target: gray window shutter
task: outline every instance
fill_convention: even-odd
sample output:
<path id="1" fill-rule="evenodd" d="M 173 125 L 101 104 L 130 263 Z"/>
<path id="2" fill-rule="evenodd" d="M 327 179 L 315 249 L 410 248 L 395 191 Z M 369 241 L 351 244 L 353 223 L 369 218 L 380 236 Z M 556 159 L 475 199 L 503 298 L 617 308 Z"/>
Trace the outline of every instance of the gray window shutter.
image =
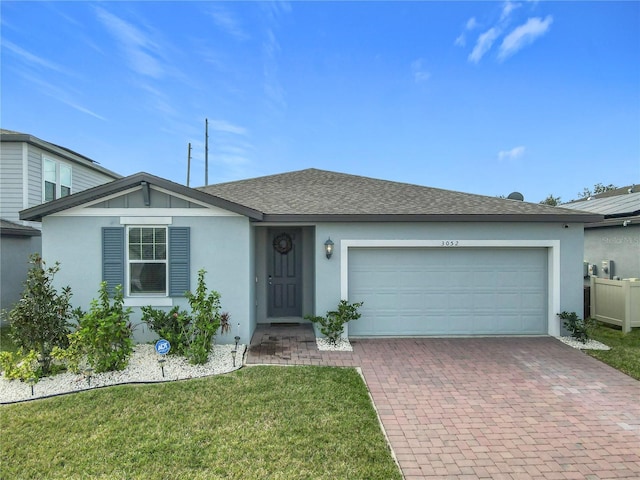
<path id="1" fill-rule="evenodd" d="M 102 232 L 102 279 L 107 282 L 107 289 L 110 295 L 113 295 L 117 285 L 124 285 L 124 264 L 125 258 L 124 254 L 125 236 L 123 227 L 103 227 Z"/>
<path id="2" fill-rule="evenodd" d="M 183 296 L 186 291 L 190 290 L 190 227 L 169 227 L 169 296 Z"/>

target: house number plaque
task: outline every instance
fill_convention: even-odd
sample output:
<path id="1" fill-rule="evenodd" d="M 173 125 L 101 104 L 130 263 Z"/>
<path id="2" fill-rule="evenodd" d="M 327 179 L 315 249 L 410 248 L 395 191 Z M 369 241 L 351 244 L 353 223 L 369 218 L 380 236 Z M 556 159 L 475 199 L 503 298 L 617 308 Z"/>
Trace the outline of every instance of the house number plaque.
<path id="1" fill-rule="evenodd" d="M 442 241 L 441 246 L 446 247 L 455 247 L 459 246 L 459 241 L 457 240 L 449 240 L 445 241 Z"/>

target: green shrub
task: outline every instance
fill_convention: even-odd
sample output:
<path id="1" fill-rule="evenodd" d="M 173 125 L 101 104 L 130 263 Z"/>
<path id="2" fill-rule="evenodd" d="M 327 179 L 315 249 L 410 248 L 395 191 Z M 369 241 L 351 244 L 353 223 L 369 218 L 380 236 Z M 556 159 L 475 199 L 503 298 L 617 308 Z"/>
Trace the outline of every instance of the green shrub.
<path id="1" fill-rule="evenodd" d="M 79 373 L 80 371 L 88 366 L 87 357 L 83 343 L 83 337 L 80 331 L 76 331 L 68 336 L 69 340 L 69 346 L 65 349 L 54 347 L 51 354 L 53 358 L 62 362 L 66 366 L 67 370 L 73 373 Z"/>
<path id="2" fill-rule="evenodd" d="M 23 349 L 19 349 L 17 353 L 4 351 L 0 353 L 0 370 L 2 370 L 4 377 L 10 380 L 18 379 L 22 381 L 30 381 L 37 382 L 40 376 L 40 363 L 38 360 L 38 352 L 31 350 L 25 355 Z"/>
<path id="3" fill-rule="evenodd" d="M 589 340 L 591 332 L 594 326 L 593 322 L 588 319 L 579 319 L 577 313 L 564 311 L 557 315 L 560 319 L 564 320 L 563 324 L 564 326 L 570 334 L 570 336 L 580 342 L 585 343 Z"/>
<path id="4" fill-rule="evenodd" d="M 38 353 L 41 366 L 40 374 L 45 376 L 49 373 L 51 365 L 51 351 L 56 346 L 64 348 L 68 345 L 68 335 L 70 331 L 70 320 L 72 316 L 70 301 L 72 295 L 69 287 L 63 287 L 61 294 L 54 288 L 53 283 L 54 276 L 60 269 L 58 261 L 53 267 L 45 268 L 45 263 L 37 253 L 29 257 L 32 266 L 28 271 L 24 290 L 21 298 L 9 314 L 11 330 L 10 334 L 16 345 L 26 351 L 34 350 Z"/>
<path id="5" fill-rule="evenodd" d="M 163 338 L 169 341 L 172 347 L 170 352 L 185 355 L 192 364 L 206 364 L 217 330 L 221 327 L 220 294 L 215 291 L 208 291 L 205 281 L 206 270 L 202 269 L 198 272 L 198 282 L 195 294 L 189 291 L 184 293 L 190 305 L 191 312 L 181 311 L 176 306 L 168 312 L 155 309 L 149 306 L 142 308 L 143 315 L 142 319 L 149 327 L 153 331 Z"/>
<path id="6" fill-rule="evenodd" d="M 362 315 L 356 310 L 362 306 L 364 302 L 360 302 L 351 304 L 345 300 L 340 300 L 337 310 L 327 312 L 326 317 L 306 315 L 305 318 L 319 325 L 320 332 L 327 337 L 330 343 L 335 344 L 341 336 L 344 330 L 344 324 L 350 321 L 359 319 Z"/>
<path id="7" fill-rule="evenodd" d="M 110 301 L 106 282 L 101 282 L 98 299 L 92 300 L 89 312 L 81 316 L 78 321 L 78 330 L 68 337 L 74 350 L 66 355 L 71 359 L 71 367 L 79 365 L 80 359 L 84 354 L 89 366 L 97 373 L 123 369 L 127 366 L 129 357 L 133 351 L 132 328 L 129 318 L 131 311 L 130 307 L 125 309 L 121 284 L 116 286 L 113 301 Z"/>
<path id="8" fill-rule="evenodd" d="M 171 346 L 170 354 L 185 355 L 190 342 L 190 338 L 191 318 L 186 311 L 180 311 L 178 306 L 173 307 L 170 311 L 155 309 L 150 306 L 146 306 L 141 308 L 143 314 L 142 321 L 146 323 L 152 331 L 156 333 L 162 338 L 170 342 Z"/>
<path id="9" fill-rule="evenodd" d="M 202 268 L 198 273 L 198 282 L 195 294 L 191 292 L 186 292 L 185 295 L 190 305 L 192 318 L 192 325 L 190 339 L 190 344 L 187 350 L 187 356 L 192 363 L 197 364 L 203 364 L 208 360 L 208 356 L 211 351 L 216 333 L 221 324 L 220 315 L 220 294 L 216 291 L 211 291 L 207 293 L 207 287 L 204 279 L 206 271 Z"/>

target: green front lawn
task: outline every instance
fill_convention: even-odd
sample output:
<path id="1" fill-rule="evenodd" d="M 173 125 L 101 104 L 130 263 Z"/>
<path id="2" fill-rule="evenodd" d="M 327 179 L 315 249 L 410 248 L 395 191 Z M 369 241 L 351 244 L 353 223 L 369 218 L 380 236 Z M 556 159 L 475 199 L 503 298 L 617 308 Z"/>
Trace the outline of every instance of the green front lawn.
<path id="1" fill-rule="evenodd" d="M 243 369 L 228 375 L 164 384 L 115 387 L 3 407 L 0 416 L 1 441 L 0 458 L 3 478 L 79 478 L 140 479 L 144 478 L 207 479 L 401 479 L 400 474 L 387 446 L 363 380 L 354 369 L 322 367 L 279 367 L 257 366 Z"/>
<path id="2" fill-rule="evenodd" d="M 588 354 L 627 374 L 640 381 L 640 329 L 636 328 L 627 334 L 623 334 L 621 330 L 601 324 L 600 324 L 590 333 L 592 338 L 612 348 L 609 351 L 587 350 Z"/>

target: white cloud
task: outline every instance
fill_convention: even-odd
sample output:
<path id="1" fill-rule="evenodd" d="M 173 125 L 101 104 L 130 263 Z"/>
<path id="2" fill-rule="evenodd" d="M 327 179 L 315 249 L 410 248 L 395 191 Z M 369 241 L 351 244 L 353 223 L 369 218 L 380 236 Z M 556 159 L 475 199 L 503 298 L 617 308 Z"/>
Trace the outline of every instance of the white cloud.
<path id="1" fill-rule="evenodd" d="M 67 73 L 64 68 L 48 60 L 31 53 L 17 45 L 7 40 L 3 40 L 1 45 L 21 58 L 24 62 L 33 66 L 43 67 L 50 70 L 56 71 L 60 73 Z"/>
<path id="2" fill-rule="evenodd" d="M 466 28 L 467 30 L 471 30 L 479 26 L 478 22 L 476 21 L 475 17 L 471 17 L 467 22 L 466 24 Z"/>
<path id="3" fill-rule="evenodd" d="M 539 37 L 547 33 L 553 21 L 553 17 L 549 15 L 543 20 L 539 17 L 529 18 L 526 23 L 517 27 L 505 37 L 499 49 L 498 57 L 501 61 L 512 55 L 527 45 L 529 45 Z"/>
<path id="4" fill-rule="evenodd" d="M 479 27 L 479 23 L 477 22 L 475 17 L 471 17 L 466 21 L 465 29 L 469 31 Z M 466 36 L 463 31 L 454 41 L 454 45 L 462 47 L 466 46 Z"/>
<path id="5" fill-rule="evenodd" d="M 501 19 L 499 20 L 503 21 L 509 17 L 512 11 L 520 7 L 521 5 L 517 3 L 514 3 L 509 0 L 507 0 L 503 5 L 502 13 L 501 15 Z"/>
<path id="6" fill-rule="evenodd" d="M 96 7 L 96 12 L 99 19 L 121 45 L 130 65 L 131 69 L 143 75 L 159 78 L 165 74 L 164 68 L 159 60 L 156 58 L 160 49 L 156 43 L 147 35 L 133 25 L 108 12 L 100 7 Z"/>
<path id="7" fill-rule="evenodd" d="M 494 27 L 480 35 L 473 50 L 469 56 L 468 60 L 473 63 L 478 63 L 481 59 L 490 49 L 499 34 L 498 29 Z"/>
<path id="8" fill-rule="evenodd" d="M 428 80 L 432 76 L 424 67 L 424 60 L 421 58 L 414 61 L 411 65 L 411 69 L 415 83 L 421 83 Z"/>
<path id="9" fill-rule="evenodd" d="M 263 57 L 263 72 L 264 76 L 263 83 L 263 90 L 267 100 L 272 108 L 278 110 L 282 110 L 286 108 L 286 93 L 279 79 L 278 57 L 281 49 L 274 28 L 267 28 L 265 38 L 262 43 Z"/>
<path id="10" fill-rule="evenodd" d="M 23 73 L 22 77 L 36 85 L 40 92 L 80 112 L 91 116 L 100 120 L 106 121 L 107 119 L 101 115 L 80 104 L 75 100 L 74 95 L 77 96 L 78 92 L 74 91 L 68 86 L 61 88 L 54 84 L 29 74 Z"/>
<path id="11" fill-rule="evenodd" d="M 526 150 L 525 146 L 518 146 L 508 150 L 499 152 L 498 155 L 499 160 L 514 160 L 520 157 L 524 154 Z"/>
<path id="12" fill-rule="evenodd" d="M 229 10 L 224 8 L 217 2 L 209 12 L 209 14 L 212 18 L 215 24 L 224 31 L 234 37 L 240 40 L 245 40 L 249 38 L 249 35 L 245 32 L 236 18 Z"/>
<path id="13" fill-rule="evenodd" d="M 239 135 L 246 135 L 247 131 L 245 127 L 238 126 L 224 120 L 209 120 L 209 127 L 216 131 Z"/>

